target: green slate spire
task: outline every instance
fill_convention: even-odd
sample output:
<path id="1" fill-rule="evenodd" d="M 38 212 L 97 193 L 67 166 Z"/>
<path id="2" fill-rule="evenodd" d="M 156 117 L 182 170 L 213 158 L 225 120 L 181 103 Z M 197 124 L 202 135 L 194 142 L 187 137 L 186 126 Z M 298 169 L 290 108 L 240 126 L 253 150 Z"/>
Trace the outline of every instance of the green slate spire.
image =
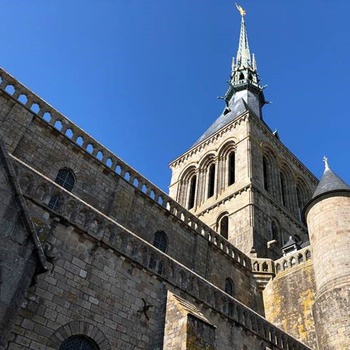
<path id="1" fill-rule="evenodd" d="M 239 44 L 237 52 L 237 57 L 236 61 L 238 67 L 251 67 L 251 54 L 250 54 L 248 38 L 247 33 L 244 17 L 244 15 L 242 15 L 241 20 L 241 28 L 240 33 Z"/>
<path id="2" fill-rule="evenodd" d="M 241 26 L 240 31 L 239 42 L 236 59 L 232 61 L 231 83 L 234 85 L 240 85 L 247 82 L 255 85 L 259 87 L 259 82 L 258 78 L 256 61 L 255 56 L 250 53 L 248 37 L 245 20 L 246 11 L 240 6 L 237 3 L 236 6 L 241 15 Z"/>
<path id="3" fill-rule="evenodd" d="M 241 16 L 241 23 L 239 41 L 236 60 L 234 56 L 232 60 L 231 72 L 228 89 L 226 93 L 222 98 L 225 102 L 225 107 L 222 113 L 194 144 L 196 145 L 212 135 L 224 126 L 244 113 L 250 111 L 257 119 L 262 119 L 262 107 L 267 103 L 264 96 L 263 88 L 259 83 L 256 60 L 254 54 L 251 55 L 249 47 L 248 38 L 245 20 L 246 11 L 236 3 L 236 6 Z"/>

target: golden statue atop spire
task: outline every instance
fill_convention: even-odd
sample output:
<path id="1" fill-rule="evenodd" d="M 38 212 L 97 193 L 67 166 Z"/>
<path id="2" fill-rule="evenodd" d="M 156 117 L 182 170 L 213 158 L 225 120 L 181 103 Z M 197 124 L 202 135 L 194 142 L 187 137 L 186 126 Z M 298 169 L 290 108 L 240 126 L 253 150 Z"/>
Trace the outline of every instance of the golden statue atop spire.
<path id="1" fill-rule="evenodd" d="M 246 11 L 239 5 L 236 3 L 235 4 L 237 9 L 240 13 L 243 18 L 246 14 Z"/>

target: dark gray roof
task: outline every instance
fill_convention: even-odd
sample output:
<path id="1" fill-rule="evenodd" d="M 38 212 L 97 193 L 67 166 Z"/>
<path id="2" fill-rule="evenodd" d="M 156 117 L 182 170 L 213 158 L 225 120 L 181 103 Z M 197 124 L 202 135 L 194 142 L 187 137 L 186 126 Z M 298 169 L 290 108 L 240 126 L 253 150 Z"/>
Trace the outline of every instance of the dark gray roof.
<path id="1" fill-rule="evenodd" d="M 290 247 L 296 245 L 297 242 L 295 240 L 292 236 L 289 236 L 289 240 L 286 243 L 282 248 L 282 250 Z"/>
<path id="2" fill-rule="evenodd" d="M 322 194 L 329 192 L 343 190 L 350 190 L 350 186 L 349 186 L 341 179 L 335 174 L 334 174 L 332 170 L 328 168 L 326 168 L 320 181 L 314 193 L 312 198 L 314 198 Z"/>
<path id="3" fill-rule="evenodd" d="M 231 106 L 231 111 L 226 114 L 222 113 L 215 121 L 205 132 L 194 144 L 193 146 L 197 145 L 199 143 L 207 138 L 212 135 L 219 130 L 224 126 L 236 118 L 243 113 L 248 110 L 248 109 L 245 102 L 242 98 L 235 102 L 233 106 Z"/>

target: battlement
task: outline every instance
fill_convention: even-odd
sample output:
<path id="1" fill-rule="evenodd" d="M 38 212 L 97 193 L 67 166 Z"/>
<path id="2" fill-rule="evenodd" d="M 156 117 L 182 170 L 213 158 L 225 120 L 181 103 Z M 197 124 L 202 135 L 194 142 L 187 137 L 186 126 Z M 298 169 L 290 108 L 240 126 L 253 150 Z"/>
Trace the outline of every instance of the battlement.
<path id="1" fill-rule="evenodd" d="M 276 275 L 281 272 L 289 269 L 299 265 L 311 259 L 311 248 L 312 247 L 308 246 L 304 248 L 295 252 L 282 257 L 274 262 L 275 270 Z"/>
<path id="2" fill-rule="evenodd" d="M 310 246 L 308 246 L 295 252 L 282 257 L 279 259 L 274 261 L 270 259 L 258 258 L 252 258 L 251 261 L 252 271 L 257 275 L 265 275 L 270 277 L 274 277 L 276 275 L 280 272 L 292 268 L 301 264 L 311 259 L 311 253 Z"/>

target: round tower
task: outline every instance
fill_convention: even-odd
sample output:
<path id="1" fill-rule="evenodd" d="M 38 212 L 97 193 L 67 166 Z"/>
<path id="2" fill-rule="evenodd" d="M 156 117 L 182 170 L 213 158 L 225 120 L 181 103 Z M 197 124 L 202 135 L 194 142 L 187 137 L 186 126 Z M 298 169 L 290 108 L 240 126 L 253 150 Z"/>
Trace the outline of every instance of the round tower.
<path id="1" fill-rule="evenodd" d="M 307 205 L 304 212 L 306 218 L 313 254 L 312 259 L 315 273 L 316 287 L 316 296 L 313 311 L 319 350 L 335 350 L 350 349 L 350 187 L 330 170 L 325 157 L 325 170 L 321 180 L 311 200 Z"/>

